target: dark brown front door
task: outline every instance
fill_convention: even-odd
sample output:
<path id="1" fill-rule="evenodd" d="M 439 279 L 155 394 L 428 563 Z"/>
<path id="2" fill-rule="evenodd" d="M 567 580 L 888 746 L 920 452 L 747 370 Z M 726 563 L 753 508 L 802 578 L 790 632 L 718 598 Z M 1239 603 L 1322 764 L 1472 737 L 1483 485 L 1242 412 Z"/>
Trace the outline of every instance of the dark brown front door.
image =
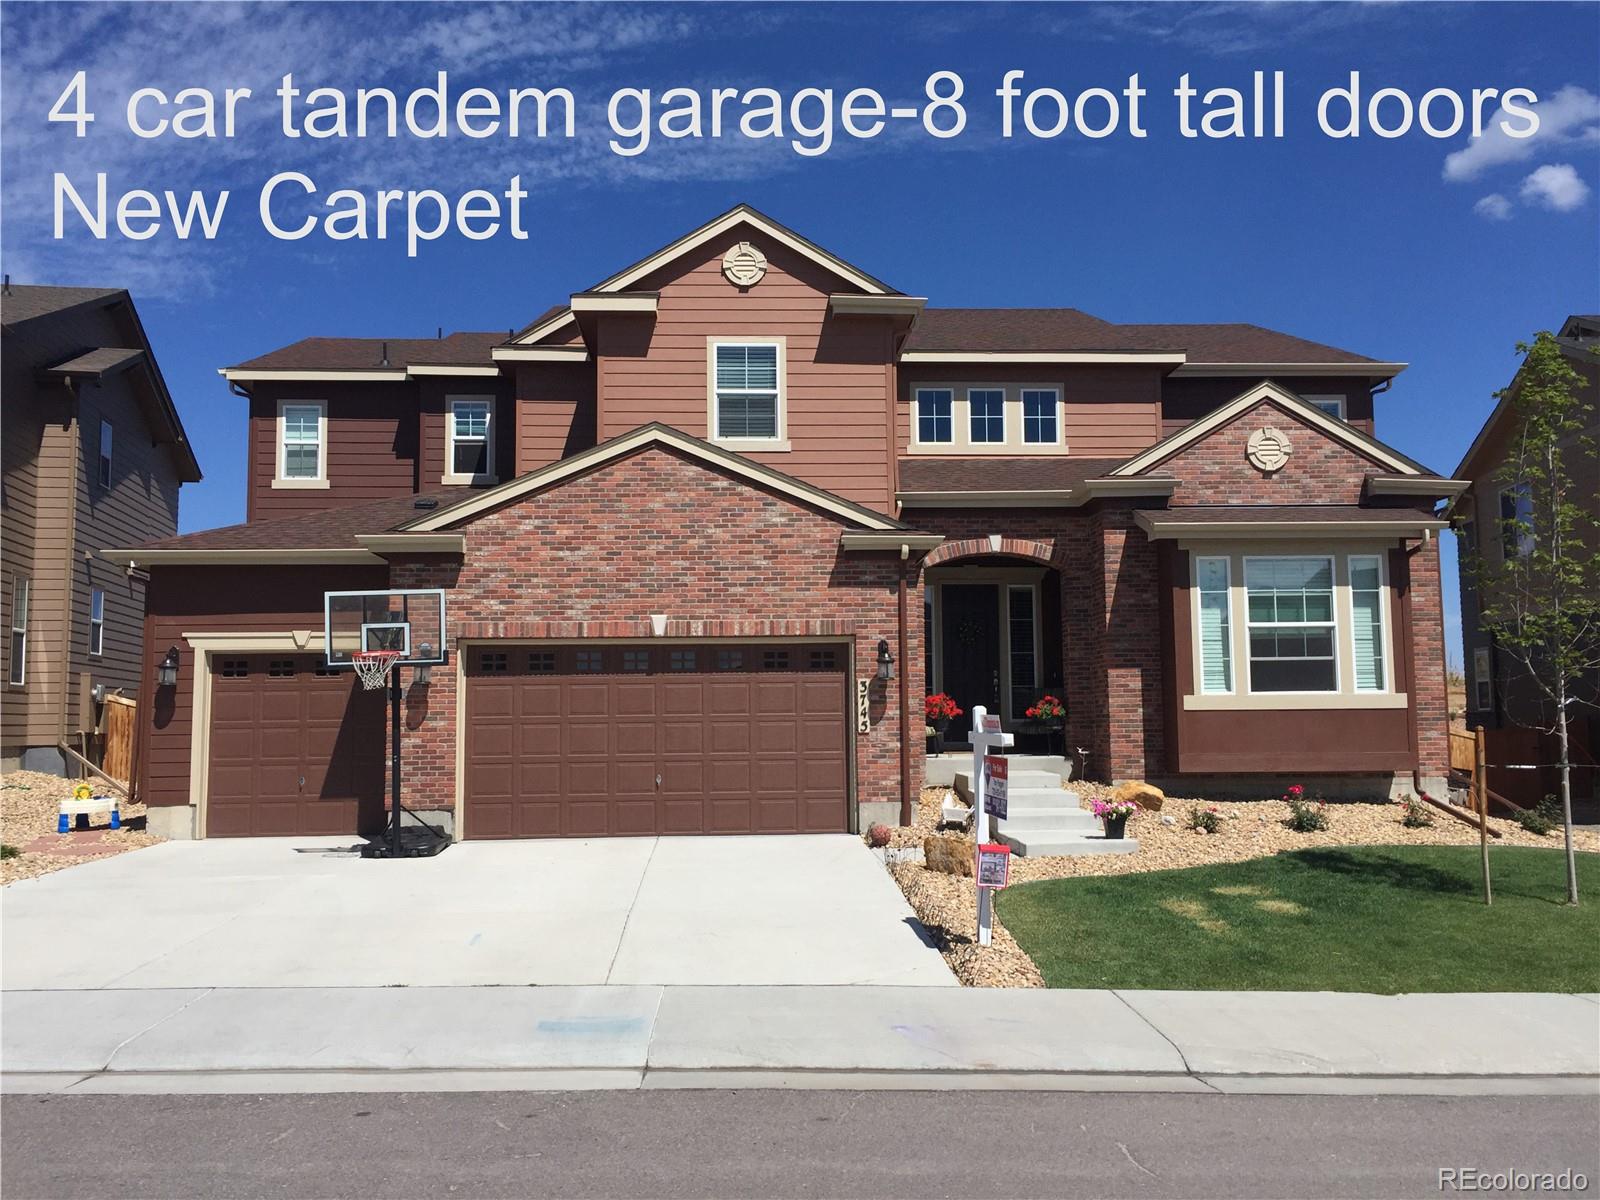
<path id="1" fill-rule="evenodd" d="M 349 670 L 329 671 L 320 655 L 216 655 L 213 662 L 206 828 L 207 837 L 367 833 L 382 828 L 384 821 L 385 692 L 364 692 Z"/>
<path id="2" fill-rule="evenodd" d="M 944 584 L 940 590 L 941 622 L 942 688 L 963 710 L 963 715 L 953 719 L 946 735 L 948 741 L 965 742 L 971 730 L 970 712 L 974 705 L 984 704 L 991 713 L 999 714 L 1000 666 L 999 590 L 996 584 Z"/>
<path id="3" fill-rule="evenodd" d="M 848 830 L 845 647 L 802 644 L 693 645 L 565 645 L 509 644 L 466 650 L 465 787 L 464 835 L 470 838 L 581 837 L 675 834 L 835 832 Z"/>

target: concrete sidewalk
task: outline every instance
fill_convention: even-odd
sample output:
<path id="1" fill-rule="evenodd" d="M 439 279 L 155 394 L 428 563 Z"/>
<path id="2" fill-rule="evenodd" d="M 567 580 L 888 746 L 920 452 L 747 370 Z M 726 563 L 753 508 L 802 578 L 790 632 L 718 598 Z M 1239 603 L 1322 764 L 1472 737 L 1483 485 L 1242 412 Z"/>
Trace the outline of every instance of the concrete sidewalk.
<path id="1" fill-rule="evenodd" d="M 1600 996 L 1538 994 L 1367 994 L 977 990 L 912 987 L 649 986 L 171 989 L 5 992 L 3 999 L 3 1083 L 7 1092 L 172 1093 L 719 1087 L 828 1087 L 1131 1090 L 1312 1093 L 1600 1093 Z"/>

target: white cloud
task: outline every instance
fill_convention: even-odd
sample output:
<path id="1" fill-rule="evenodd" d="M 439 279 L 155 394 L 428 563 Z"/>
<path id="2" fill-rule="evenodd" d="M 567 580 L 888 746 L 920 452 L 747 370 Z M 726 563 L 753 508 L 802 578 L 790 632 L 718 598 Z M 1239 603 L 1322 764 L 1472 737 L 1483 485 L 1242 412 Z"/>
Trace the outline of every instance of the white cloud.
<path id="1" fill-rule="evenodd" d="M 1474 206 L 1474 212 L 1487 219 L 1500 221 L 1511 220 L 1513 206 L 1510 200 L 1500 193 L 1492 193 L 1481 198 Z"/>
<path id="2" fill-rule="evenodd" d="M 1539 129 L 1527 138 L 1512 138 L 1500 130 L 1500 120 L 1509 119 L 1503 108 L 1498 108 L 1486 123 L 1484 133 L 1464 148 L 1450 153 L 1445 160 L 1442 177 L 1451 182 L 1469 181 L 1498 165 L 1527 160 L 1546 147 L 1574 142 L 1592 142 L 1600 138 L 1600 98 L 1579 86 L 1568 85 L 1532 106 L 1539 116 Z M 1523 124 L 1522 119 L 1512 119 L 1517 128 Z"/>
<path id="3" fill-rule="evenodd" d="M 1548 164 L 1540 167 L 1525 178 L 1519 193 L 1524 202 L 1560 212 L 1572 211 L 1584 205 L 1590 193 L 1589 188 L 1571 164 Z"/>

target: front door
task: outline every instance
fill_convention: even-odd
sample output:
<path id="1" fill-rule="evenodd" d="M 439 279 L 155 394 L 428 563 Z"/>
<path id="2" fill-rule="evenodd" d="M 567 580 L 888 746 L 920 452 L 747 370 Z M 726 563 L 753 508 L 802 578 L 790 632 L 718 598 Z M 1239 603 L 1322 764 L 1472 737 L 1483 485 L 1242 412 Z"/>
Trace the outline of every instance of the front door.
<path id="1" fill-rule="evenodd" d="M 946 740 L 964 743 L 970 731 L 970 713 L 973 705 L 981 704 L 997 715 L 1000 711 L 1000 633 L 998 585 L 992 584 L 948 584 L 940 588 L 942 673 L 943 688 L 965 712 L 952 721 Z"/>

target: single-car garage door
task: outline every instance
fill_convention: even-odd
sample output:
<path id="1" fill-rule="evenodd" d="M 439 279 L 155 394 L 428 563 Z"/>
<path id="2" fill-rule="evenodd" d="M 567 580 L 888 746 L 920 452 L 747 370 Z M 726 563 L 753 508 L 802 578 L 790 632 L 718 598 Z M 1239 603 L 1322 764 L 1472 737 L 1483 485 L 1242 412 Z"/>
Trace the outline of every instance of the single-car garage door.
<path id="1" fill-rule="evenodd" d="M 218 655 L 213 660 L 206 836 L 268 836 L 365 833 L 381 829 L 384 822 L 385 691 L 362 691 L 350 670 L 329 670 L 320 655 Z"/>
<path id="2" fill-rule="evenodd" d="M 848 830 L 846 647 L 839 645 L 757 643 L 744 645 L 573 645 L 495 644 L 466 650 L 465 788 L 464 835 L 471 838 L 630 836 L 634 835 L 831 832 Z"/>

